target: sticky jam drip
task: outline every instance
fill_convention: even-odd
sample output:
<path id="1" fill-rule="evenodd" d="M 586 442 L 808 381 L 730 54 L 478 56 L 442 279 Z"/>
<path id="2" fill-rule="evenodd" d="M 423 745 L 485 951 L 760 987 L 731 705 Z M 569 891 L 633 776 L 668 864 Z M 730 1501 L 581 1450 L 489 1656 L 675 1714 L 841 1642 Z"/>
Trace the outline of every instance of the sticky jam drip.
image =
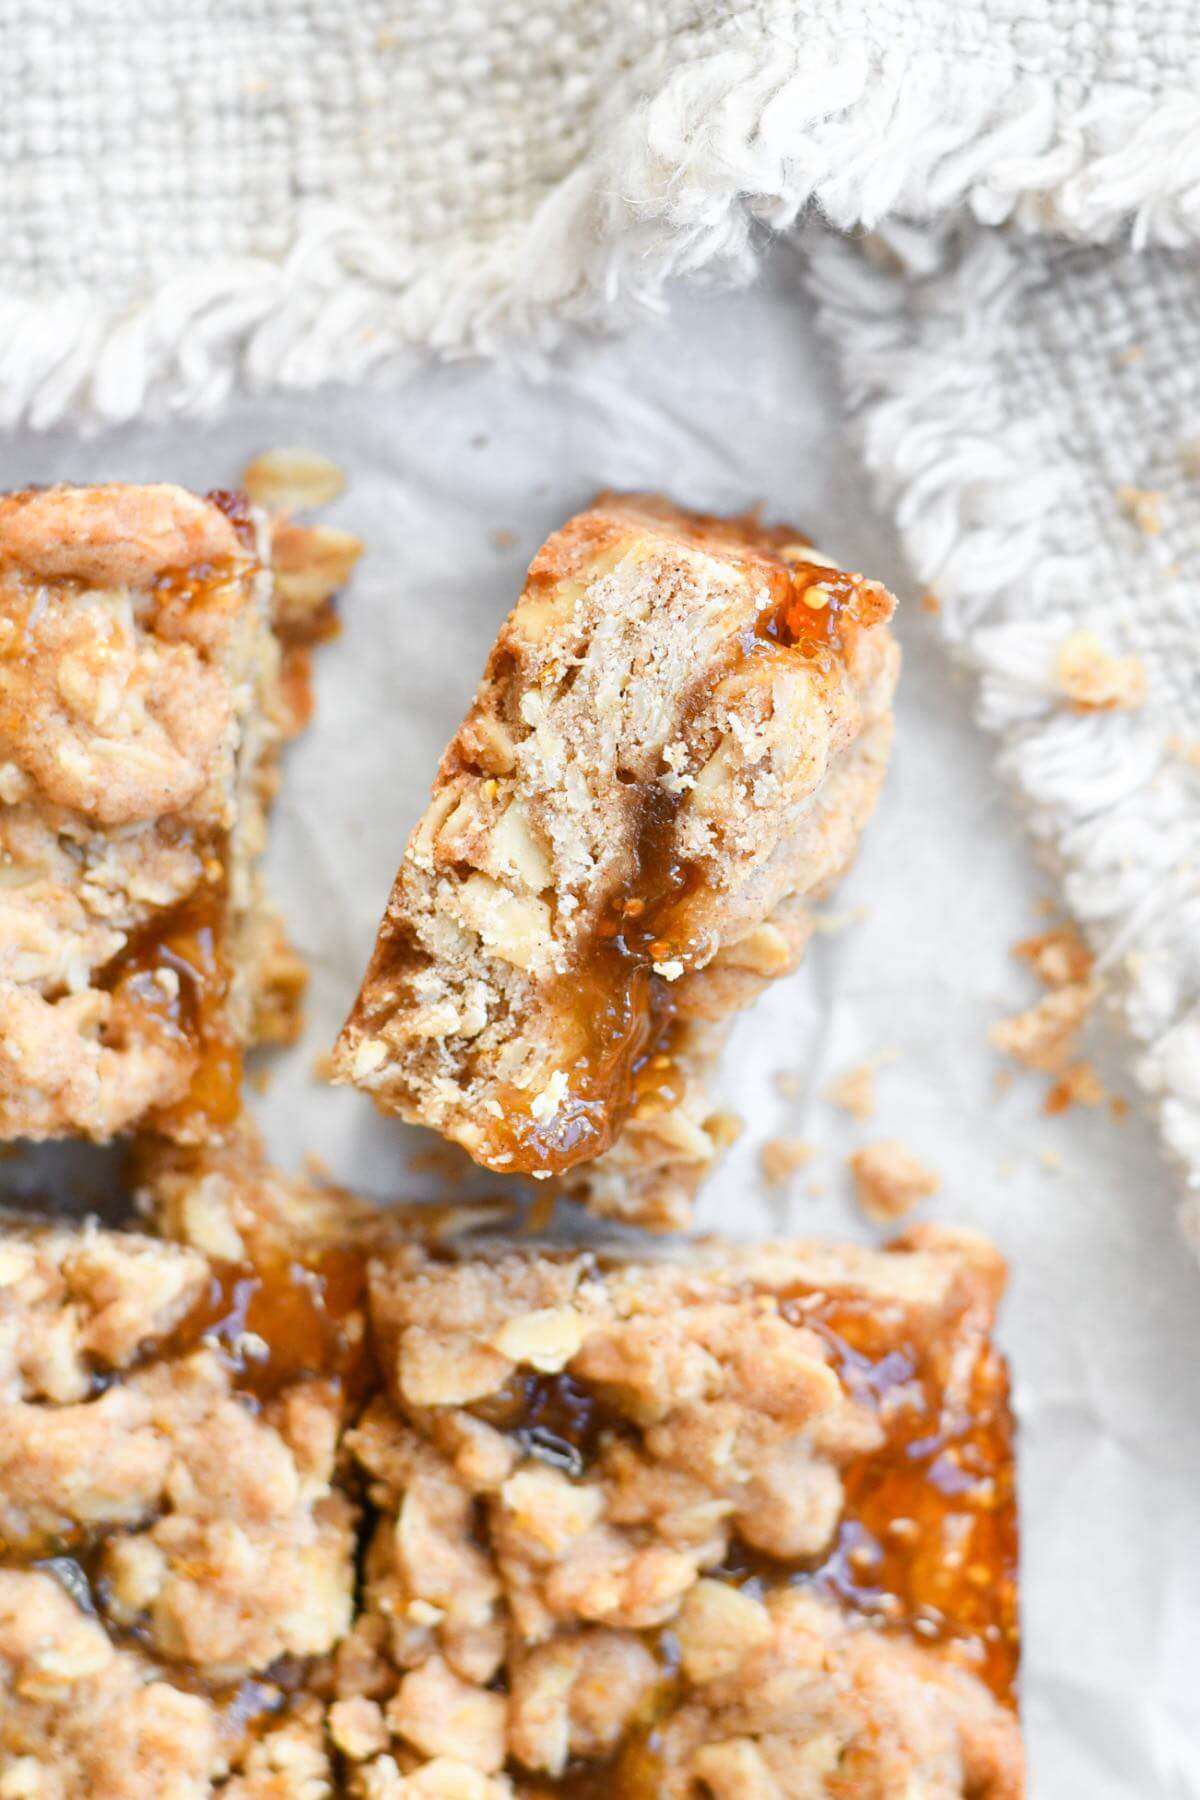
<path id="1" fill-rule="evenodd" d="M 682 1083 L 670 1052 L 679 1014 L 671 981 L 655 971 L 655 964 L 687 963 L 696 951 L 685 924 L 688 898 L 700 883 L 699 870 L 676 857 L 674 825 L 680 797 L 656 785 L 646 795 L 635 855 L 636 874 L 630 890 L 612 903 L 596 931 L 585 962 L 564 979 L 557 1003 L 569 1011 L 579 1052 L 567 1066 L 567 1093 L 551 1117 L 540 1121 L 531 1108 L 531 1095 L 510 1087 L 499 1096 L 505 1114 L 492 1134 L 487 1162 L 506 1171 L 558 1174 L 606 1149 L 629 1114 L 671 1105 L 681 1097 Z"/>
<path id="2" fill-rule="evenodd" d="M 157 1110 L 149 1123 L 164 1134 L 184 1138 L 202 1136 L 206 1128 L 228 1126 L 238 1117 L 243 1048 L 233 1029 L 230 1010 L 231 971 L 225 951 L 226 895 L 222 867 L 214 860 L 211 870 L 187 899 L 141 927 L 99 978 L 99 984 L 114 996 L 108 1031 L 109 1042 L 121 1044 L 140 1039 L 172 1050 L 190 1070 L 186 1090 L 176 1102 Z"/>
<path id="3" fill-rule="evenodd" d="M 973 1329 L 969 1315 L 947 1331 L 923 1335 L 909 1328 L 895 1308 L 864 1299 L 798 1291 L 781 1303 L 783 1317 L 817 1332 L 849 1394 L 874 1413 L 885 1433 L 884 1444 L 841 1467 L 845 1506 L 836 1539 L 817 1563 L 787 1578 L 821 1590 L 886 1628 L 901 1630 L 940 1646 L 975 1672 L 997 1696 L 1011 1704 L 1019 1656 L 1017 1605 L 1018 1539 L 1012 1426 L 1006 1365 L 981 1328 L 970 1363 L 963 1357 Z M 730 1580 L 777 1582 L 781 1571 L 767 1560 L 740 1549 L 727 1570 Z"/>
<path id="4" fill-rule="evenodd" d="M 159 1355 L 175 1359 L 203 1346 L 217 1349 L 230 1369 L 233 1387 L 262 1403 L 269 1402 L 285 1389 L 308 1378 L 335 1384 L 348 1407 L 359 1402 L 373 1374 L 364 1317 L 366 1282 L 364 1254 L 346 1246 L 330 1246 L 302 1259 L 278 1254 L 258 1262 L 212 1263 L 205 1291 L 161 1347 Z"/>

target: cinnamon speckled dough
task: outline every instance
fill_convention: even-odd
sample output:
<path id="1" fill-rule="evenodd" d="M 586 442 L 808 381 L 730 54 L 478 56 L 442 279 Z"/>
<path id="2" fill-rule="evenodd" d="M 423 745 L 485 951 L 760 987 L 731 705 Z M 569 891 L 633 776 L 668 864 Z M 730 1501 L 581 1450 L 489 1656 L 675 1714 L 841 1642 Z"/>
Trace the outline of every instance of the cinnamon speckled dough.
<path id="1" fill-rule="evenodd" d="M 471 711 L 442 759 L 430 806 L 408 843 L 361 994 L 339 1042 L 335 1068 L 388 1108 L 435 1127 L 493 1169 L 558 1175 L 596 1210 L 666 1228 L 682 1223 L 719 1138 L 706 1081 L 732 1011 L 797 962 L 810 930 L 807 903 L 824 895 L 845 866 L 876 797 L 886 758 L 898 652 L 886 624 L 894 603 L 879 584 L 842 572 L 786 529 L 695 516 L 648 496 L 605 496 L 552 537 L 533 561 L 523 596 L 501 630 Z"/>
<path id="2" fill-rule="evenodd" d="M 563 1774 L 594 1775 L 588 1794 L 744 1800 L 1017 1800 L 1023 1789 L 1016 1719 L 976 1674 L 973 1648 L 840 1605 L 829 1585 L 795 1590 L 788 1577 L 827 1557 L 853 1504 L 843 1483 L 878 1455 L 912 1395 L 882 1401 L 838 1372 L 828 1338 L 787 1307 L 797 1291 L 835 1297 L 875 1319 L 884 1340 L 872 1363 L 916 1337 L 936 1344 L 946 1386 L 933 1408 L 963 1404 L 957 1385 L 987 1350 L 987 1331 L 1003 1267 L 982 1240 L 926 1230 L 890 1252 L 816 1245 L 706 1246 L 686 1259 L 637 1264 L 514 1249 L 463 1262 L 405 1247 L 382 1253 L 372 1266 L 371 1310 L 389 1395 L 372 1403 L 348 1440 L 379 1516 L 365 1559 L 364 1608 L 336 1655 L 338 1697 L 329 1714 L 332 1737 L 347 1758 L 349 1791 L 368 1800 L 491 1800 L 553 1793 Z M 743 1587 L 735 1575 L 741 1559 L 760 1556 L 761 1577 Z"/>
<path id="3" fill-rule="evenodd" d="M 265 518 L 230 496 L 199 498 L 175 486 L 108 486 L 35 490 L 0 497 L 0 1138 L 106 1137 L 143 1123 L 189 1138 L 227 1126 L 236 1109 L 237 1051 L 242 1042 L 285 1042 L 295 1033 L 305 976 L 262 892 L 257 867 L 279 745 L 307 720 L 309 646 L 327 630 L 329 604 L 361 548 L 349 535 Z M 225 1059 L 205 1073 L 211 1043 Z"/>

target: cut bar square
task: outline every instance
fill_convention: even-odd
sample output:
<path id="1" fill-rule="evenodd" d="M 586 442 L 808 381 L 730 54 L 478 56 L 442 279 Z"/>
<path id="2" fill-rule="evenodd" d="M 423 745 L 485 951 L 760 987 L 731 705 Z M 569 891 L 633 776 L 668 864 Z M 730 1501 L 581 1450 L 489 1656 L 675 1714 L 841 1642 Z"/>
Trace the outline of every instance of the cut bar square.
<path id="1" fill-rule="evenodd" d="M 270 1022 L 272 968 L 293 997 L 302 979 L 288 961 L 277 924 L 262 903 L 256 871 L 274 750 L 289 728 L 301 673 L 292 672 L 293 698 L 284 689 L 285 662 L 272 623 L 273 588 L 268 525 L 235 495 L 200 498 L 174 486 L 113 486 L 34 489 L 0 498 L 0 1138 L 108 1137 L 139 1125 L 187 1138 L 225 1129 L 237 1114 L 242 1047 L 256 1034 L 277 1035 L 285 1026 Z"/>
<path id="2" fill-rule="evenodd" d="M 500 631 L 472 709 L 442 759 L 429 808 L 408 842 L 365 981 L 337 1048 L 334 1067 L 388 1109 L 436 1128 L 493 1170 L 558 1178 L 597 1211 L 665 1228 L 685 1223 L 690 1199 L 727 1132 L 707 1086 L 731 1014 L 797 961 L 811 929 L 810 903 L 823 897 L 850 860 L 883 778 L 898 657 L 887 623 L 894 602 L 878 583 L 845 571 L 790 529 L 689 513 L 653 497 L 606 495 L 551 538 L 533 561 L 522 597 Z"/>
<path id="3" fill-rule="evenodd" d="M 309 1800 L 335 1791 L 317 1671 L 352 1624 L 357 1507 L 335 1478 L 347 1410 L 360 1401 L 365 1345 L 363 1263 L 325 1246 L 228 1261 L 143 1235 L 90 1227 L 32 1226 L 0 1222 L 0 1791 L 32 1800 L 211 1800 Z"/>
<path id="4" fill-rule="evenodd" d="M 407 1246 L 381 1252 L 371 1266 L 370 1310 L 388 1396 L 372 1402 L 349 1438 L 379 1520 L 366 1554 L 363 1611 L 337 1655 L 339 1697 L 330 1718 L 358 1741 L 349 1791 L 365 1796 L 470 1794 L 480 1800 L 559 1794 L 627 1800 L 846 1800 L 919 1793 L 937 1800 L 1017 1800 L 1023 1791 L 1022 1754 L 1012 1695 L 1017 1656 L 1015 1499 L 1006 1371 L 988 1336 L 1003 1265 L 982 1239 L 924 1229 L 885 1251 L 798 1242 L 742 1248 L 714 1243 L 650 1262 L 512 1248 L 468 1261 Z"/>

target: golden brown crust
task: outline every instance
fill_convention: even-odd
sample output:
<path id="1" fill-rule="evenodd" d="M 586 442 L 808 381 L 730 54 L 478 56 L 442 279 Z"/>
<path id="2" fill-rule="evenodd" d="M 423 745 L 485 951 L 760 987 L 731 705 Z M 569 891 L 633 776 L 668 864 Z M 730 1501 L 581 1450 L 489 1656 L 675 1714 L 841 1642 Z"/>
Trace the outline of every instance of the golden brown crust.
<path id="1" fill-rule="evenodd" d="M 880 585 L 841 571 L 786 529 L 688 514 L 653 496 L 605 496 L 552 537 L 532 562 L 523 596 L 499 634 L 473 708 L 441 760 L 431 806 L 409 841 L 367 977 L 336 1051 L 336 1068 L 386 1107 L 435 1126 L 493 1169 L 570 1176 L 596 1209 L 676 1225 L 713 1152 L 705 1081 L 727 1014 L 796 962 L 810 929 L 804 902 L 821 896 L 846 864 L 877 792 L 886 755 L 897 651 L 885 625 L 893 603 Z"/>

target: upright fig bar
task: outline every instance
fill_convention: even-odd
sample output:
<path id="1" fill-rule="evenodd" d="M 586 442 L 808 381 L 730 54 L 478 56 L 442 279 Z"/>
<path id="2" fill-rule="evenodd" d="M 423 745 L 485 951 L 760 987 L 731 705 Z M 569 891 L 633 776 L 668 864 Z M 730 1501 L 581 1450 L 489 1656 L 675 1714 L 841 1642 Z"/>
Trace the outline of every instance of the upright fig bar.
<path id="1" fill-rule="evenodd" d="M 597 1211 L 665 1228 L 679 1225 L 723 1135 L 706 1086 L 731 1014 L 799 959 L 811 928 L 809 903 L 824 896 L 850 860 L 884 774 L 898 654 L 887 625 L 894 601 L 877 582 L 843 571 L 791 529 L 688 513 L 656 497 L 606 495 L 550 539 L 532 563 L 523 595 L 501 630 L 471 710 L 442 759 L 430 804 L 404 854 L 361 993 L 337 1046 L 336 1069 L 387 1108 L 435 1127 L 493 1170 L 557 1177 Z"/>

